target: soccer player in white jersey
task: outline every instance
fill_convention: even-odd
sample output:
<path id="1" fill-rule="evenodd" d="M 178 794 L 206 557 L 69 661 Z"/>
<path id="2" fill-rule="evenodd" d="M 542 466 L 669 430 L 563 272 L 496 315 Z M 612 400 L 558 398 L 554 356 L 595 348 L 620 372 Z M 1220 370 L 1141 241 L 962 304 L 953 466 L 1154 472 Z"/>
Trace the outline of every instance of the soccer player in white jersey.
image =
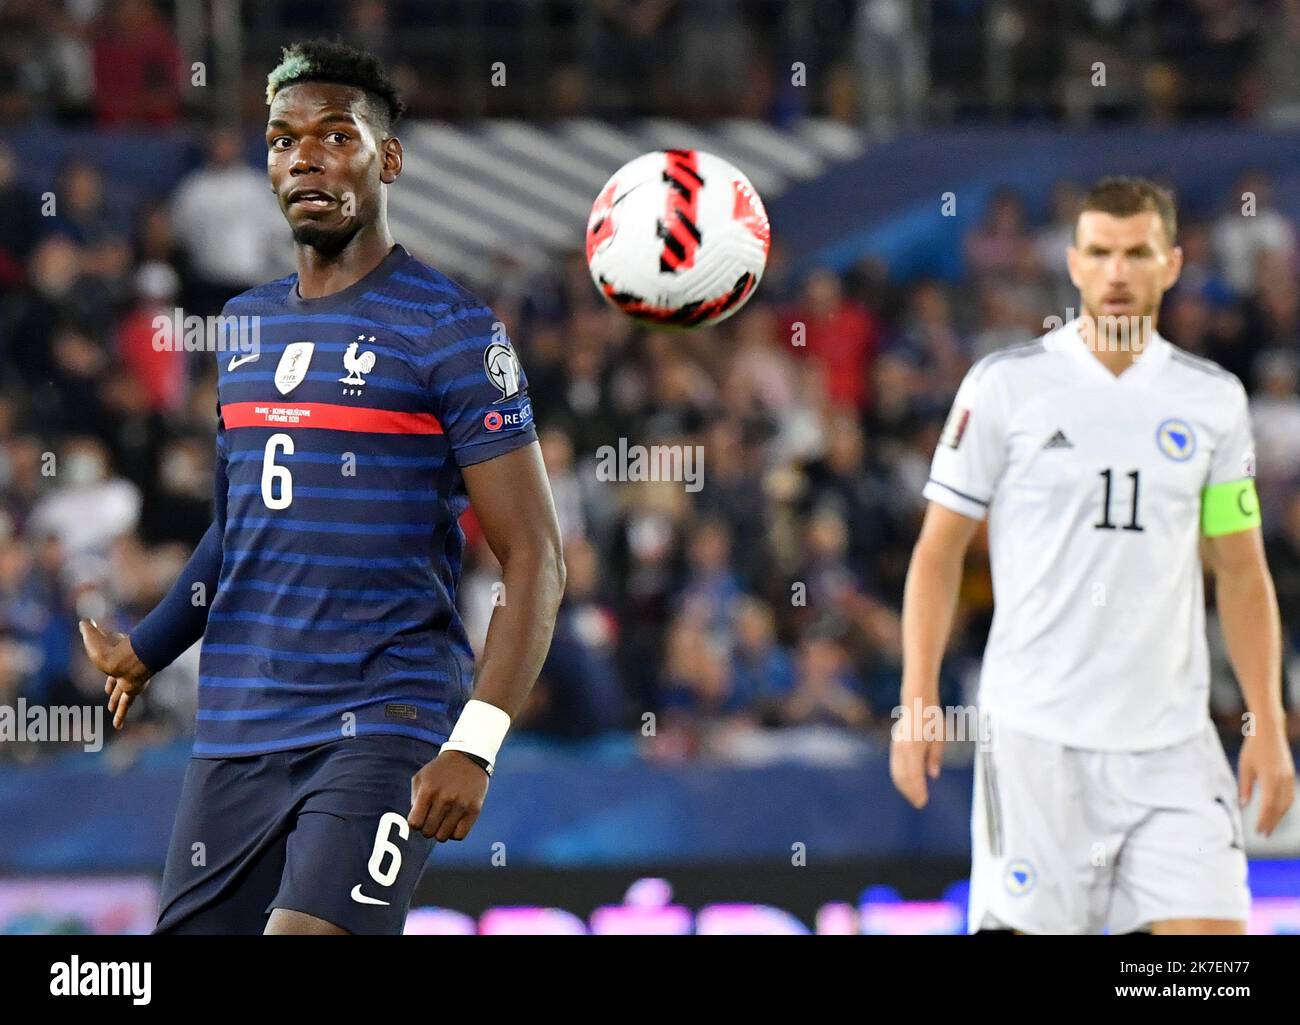
<path id="1" fill-rule="evenodd" d="M 1294 800 L 1295 772 L 1283 725 L 1279 612 L 1262 545 L 1246 393 L 1236 376 L 1169 343 L 1155 329 L 1161 299 L 1180 274 L 1173 198 L 1140 178 L 1099 181 L 1082 206 L 1068 260 L 1083 314 L 1034 342 L 994 352 L 971 368 L 958 393 L 923 492 L 929 503 L 904 590 L 902 710 L 891 749 L 892 781 L 916 808 L 927 804 L 927 779 L 938 777 L 943 741 L 921 727 L 937 708 L 939 666 L 949 636 L 966 550 L 980 521 L 987 518 L 996 609 L 979 680 L 981 742 L 975 773 L 969 931 L 1010 930 L 1025 933 L 1241 933 L 1250 911 L 1241 808 L 1259 788 L 1258 831 L 1270 834 Z M 1211 569 L 1227 649 L 1249 711 L 1236 782 L 1209 717 L 1202 557 Z"/>

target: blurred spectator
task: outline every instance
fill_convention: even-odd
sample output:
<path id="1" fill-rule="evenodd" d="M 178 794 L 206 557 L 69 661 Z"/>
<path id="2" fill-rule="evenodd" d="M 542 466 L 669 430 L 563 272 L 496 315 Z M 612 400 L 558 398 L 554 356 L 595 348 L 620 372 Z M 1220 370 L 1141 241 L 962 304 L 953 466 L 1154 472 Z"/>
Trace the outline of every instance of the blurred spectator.
<path id="1" fill-rule="evenodd" d="M 8 0 L 0 9 L 0 120 L 58 114 L 70 120 L 79 119 L 88 108 L 92 87 L 91 57 L 84 22 L 60 0 Z"/>
<path id="2" fill-rule="evenodd" d="M 762 479 L 763 456 L 751 433 L 747 436 L 746 426 L 733 419 L 719 418 L 708 428 L 701 451 L 707 455 L 703 478 L 705 485 L 695 497 L 695 513 L 699 521 L 717 524 L 725 533 L 726 544 L 730 551 L 730 566 L 741 585 L 752 590 L 761 586 L 765 570 L 761 556 L 766 549 L 769 519 Z"/>
<path id="3" fill-rule="evenodd" d="M 734 620 L 735 642 L 732 654 L 731 672 L 737 701 L 753 711 L 766 726 L 779 724 L 782 705 L 795 686 L 794 663 L 789 653 L 777 640 L 775 632 L 775 616 L 770 606 L 758 599 L 747 596 L 736 602 Z"/>
<path id="4" fill-rule="evenodd" d="M 104 348 L 79 330 L 70 327 L 60 329 L 53 337 L 53 354 L 52 382 L 54 386 L 54 410 L 58 413 L 62 431 L 101 435 L 107 430 L 109 414 L 101 397 L 102 382 L 109 371 L 110 363 Z"/>
<path id="5" fill-rule="evenodd" d="M 955 394 L 969 361 L 968 343 L 956 327 L 947 293 L 939 281 L 923 280 L 915 283 L 911 289 L 905 319 L 891 348 L 892 354 L 905 358 L 910 366 L 921 372 L 930 386 L 943 394 Z"/>
<path id="6" fill-rule="evenodd" d="M 175 124 L 181 113 L 181 54 L 168 21 L 161 16 L 151 0 L 110 0 L 105 14 L 95 29 L 93 43 L 95 103 L 99 125 L 107 127 L 127 123 L 142 123 L 157 127 Z"/>
<path id="7" fill-rule="evenodd" d="M 57 217 L 51 220 L 52 229 L 67 235 L 80 244 L 91 246 L 109 237 L 126 236 L 127 223 L 121 202 L 109 202 L 101 170 L 87 159 L 73 158 L 60 170 L 55 191 Z"/>
<path id="8" fill-rule="evenodd" d="M 213 481 L 212 450 L 207 440 L 192 436 L 181 436 L 168 441 L 161 451 L 156 485 L 147 494 L 143 509 L 141 531 L 159 544 L 175 542 L 191 547 L 198 543 L 212 521 L 212 485 Z"/>
<path id="9" fill-rule="evenodd" d="M 680 614 L 711 634 L 724 638 L 729 634 L 735 607 L 741 593 L 738 579 L 730 567 L 731 545 L 730 531 L 724 522 L 715 518 L 697 521 L 691 530 L 687 547 L 686 576 L 678 597 Z"/>
<path id="10" fill-rule="evenodd" d="M 1060 314 L 1077 301 L 1077 292 L 1069 278 L 1067 251 L 1074 243 L 1075 226 L 1084 194 L 1076 182 L 1063 180 L 1053 185 L 1050 201 L 1050 221 L 1033 233 L 1034 255 L 1036 262 L 1050 279 L 1053 291 L 1049 304 L 1050 309 Z"/>
<path id="11" fill-rule="evenodd" d="M 1265 530 L 1277 523 L 1281 505 L 1285 505 L 1286 487 L 1300 484 L 1300 396 L 1297 392 L 1300 370 L 1297 354 L 1289 351 L 1270 351 L 1260 357 L 1256 378 L 1259 390 L 1250 402 L 1256 448 L 1256 468 Z"/>
<path id="12" fill-rule="evenodd" d="M 600 446 L 616 442 L 620 432 L 620 421 L 615 405 L 603 344 L 595 337 L 579 336 L 570 338 L 567 348 L 550 367 L 543 365 L 529 371 L 530 393 L 535 396 L 535 414 L 540 421 L 559 423 L 571 437 L 576 455 L 591 456 Z"/>
<path id="13" fill-rule="evenodd" d="M 166 263 L 150 262 L 141 265 L 136 273 L 135 287 L 138 298 L 136 304 L 122 319 L 116 346 L 123 364 L 145 396 L 149 408 L 162 412 L 175 411 L 182 403 L 186 384 L 184 339 L 184 324 L 177 324 L 173 313 L 180 281 L 174 270 Z"/>
<path id="14" fill-rule="evenodd" d="M 1025 250 L 1034 247 L 1027 229 L 1027 216 L 1023 198 L 1014 190 L 1000 189 L 992 196 L 979 225 L 966 237 L 965 250 L 968 271 L 978 279 L 996 277 L 1008 274 L 1023 262 Z"/>
<path id="15" fill-rule="evenodd" d="M 182 307 L 197 310 L 200 297 L 194 297 L 194 279 L 188 255 L 177 237 L 166 201 L 148 200 L 141 204 L 135 220 L 134 247 L 136 266 L 148 264 L 167 265 L 175 275 L 177 283 L 176 294 Z"/>
<path id="16" fill-rule="evenodd" d="M 815 508 L 803 520 L 803 558 L 794 580 L 785 593 L 795 596 L 791 618 L 801 632 L 817 624 L 846 631 L 863 625 L 872 613 L 876 603 L 868 594 L 861 575 L 863 568 L 849 559 L 849 531 L 845 516 L 838 503 L 831 502 Z"/>
<path id="17" fill-rule="evenodd" d="M 615 608 L 623 627 L 619 666 L 636 706 L 649 709 L 658 708 L 659 666 L 664 656 L 664 637 L 671 614 L 674 585 L 679 578 L 680 544 L 688 508 L 685 494 L 680 485 L 670 482 L 650 482 L 621 486 L 622 511 L 614 522 L 608 562 Z"/>
<path id="18" fill-rule="evenodd" d="M 1210 224 L 1192 218 L 1188 218 L 1179 224 L 1178 241 L 1183 253 L 1183 266 L 1176 288 L 1177 292 L 1190 291 L 1199 293 L 1207 302 L 1218 303 L 1232 302 L 1235 298 L 1235 289 L 1220 270 L 1215 255 Z"/>
<path id="19" fill-rule="evenodd" d="M 981 327 L 975 334 L 972 345 L 972 358 L 978 360 L 1000 349 L 1029 341 L 1045 332 L 1045 327 L 1035 321 L 1035 308 L 1022 305 L 1013 289 L 1006 284 L 989 280 L 978 291 Z M 1060 317 L 1064 313 L 1038 315 L 1043 320 L 1054 315 Z"/>
<path id="20" fill-rule="evenodd" d="M 736 110 L 742 105 L 752 45 L 742 14 L 743 0 L 691 0 L 676 5 L 670 24 L 673 38 L 674 73 L 668 77 L 668 102 L 686 117 L 712 117 Z"/>
<path id="21" fill-rule="evenodd" d="M 539 442 L 555 505 L 562 538 L 565 543 L 579 541 L 585 538 L 587 532 L 584 505 L 585 497 L 581 480 L 575 469 L 573 445 L 571 439 L 563 430 L 552 428 L 539 431 Z"/>
<path id="22" fill-rule="evenodd" d="M 50 235 L 41 241 L 32 252 L 28 265 L 26 287 L 3 294 L 3 329 L 0 334 L 6 345 L 6 360 L 27 388 L 44 387 L 54 374 L 54 334 L 62 327 L 89 328 L 97 320 L 103 321 L 102 313 L 85 303 L 76 286 L 82 272 L 82 251 L 74 242 L 62 235 Z"/>
<path id="23" fill-rule="evenodd" d="M 26 521 L 34 504 L 46 488 L 51 454 L 46 452 L 39 438 L 31 435 L 6 438 L 3 449 L 4 487 L 0 494 L 4 499 L 3 513 L 7 524 L 14 525 L 26 536 Z"/>
<path id="24" fill-rule="evenodd" d="M 69 439 L 58 456 L 55 488 L 38 500 L 32 511 L 28 527 L 36 537 L 55 537 L 73 559 L 83 556 L 106 557 L 110 543 L 116 538 L 134 530 L 138 523 L 142 497 L 135 486 L 112 473 L 107 449 L 101 441 L 86 436 Z"/>
<path id="25" fill-rule="evenodd" d="M 866 123 L 874 135 L 885 138 L 902 126 L 915 123 L 922 115 L 924 100 L 924 40 L 915 19 L 915 7 L 905 0 L 858 0 L 857 27 L 854 44 Z"/>
<path id="26" fill-rule="evenodd" d="M 227 299 L 293 268 L 287 254 L 288 236 L 284 221 L 264 172 L 256 171 L 242 159 L 240 138 L 235 132 L 223 129 L 214 131 L 209 138 L 205 165 L 187 176 L 177 188 L 171 208 L 175 233 L 189 258 L 196 278 L 193 312 L 203 315 L 217 315 Z"/>
<path id="27" fill-rule="evenodd" d="M 826 451 L 823 456 L 806 466 L 808 489 L 804 504 L 806 512 L 833 509 L 848 531 L 848 562 L 862 573 L 870 572 L 885 545 L 895 541 L 891 527 L 891 510 L 889 498 L 889 482 L 868 466 L 865 451 L 865 439 L 860 426 L 853 418 L 837 412 L 831 419 Z"/>
<path id="28" fill-rule="evenodd" d="M 1241 99 L 1240 92 L 1257 57 L 1261 24 L 1257 4 L 1238 0 L 1156 0 L 1154 6 L 1161 49 L 1178 75 L 1181 87 L 1180 115 L 1191 117 L 1225 116 L 1236 112 Z"/>
<path id="29" fill-rule="evenodd" d="M 40 221 L 37 197 L 17 180 L 17 165 L 13 149 L 0 141 L 0 287 L 13 287 L 21 282 L 25 274 L 24 266 L 38 235 Z"/>
<path id="30" fill-rule="evenodd" d="M 1300 297 L 1297 293 L 1295 272 L 1267 253 L 1260 253 L 1259 264 L 1262 272 L 1255 297 L 1245 308 L 1250 320 L 1250 335 L 1261 348 L 1268 347 L 1289 349 L 1300 352 Z"/>
<path id="31" fill-rule="evenodd" d="M 552 643 L 520 728 L 566 738 L 577 738 L 595 735 L 620 726 L 623 716 L 624 693 L 614 659 L 618 636 L 618 623 L 611 610 L 598 600 L 599 564 L 596 552 L 585 540 L 577 539 L 565 544 L 566 588 Z"/>
<path id="32" fill-rule="evenodd" d="M 1271 24 L 1263 36 L 1263 54 L 1258 74 L 1267 97 L 1264 111 L 1272 124 L 1292 126 L 1300 124 L 1300 0 L 1276 0 L 1271 6 L 1272 12 Z"/>
<path id="33" fill-rule="evenodd" d="M 1277 523 L 1278 528 L 1267 545 L 1267 557 L 1277 593 L 1284 636 L 1290 650 L 1300 649 L 1300 491 L 1293 490 L 1289 495 Z"/>
<path id="34" fill-rule="evenodd" d="M 389 6 L 386 0 L 350 0 L 347 7 L 347 22 L 344 36 L 350 43 L 376 55 L 386 65 L 395 64 L 397 56 L 397 38 L 390 23 Z"/>
<path id="35" fill-rule="evenodd" d="M 1226 201 L 1224 210 L 1214 225 L 1212 237 L 1217 257 L 1226 274 L 1229 283 L 1239 296 L 1248 297 L 1255 294 L 1261 254 L 1268 253 L 1277 254 L 1289 263 L 1294 259 L 1296 246 L 1295 228 L 1272 204 L 1272 185 L 1268 177 L 1252 171 L 1240 177 Z"/>
<path id="36" fill-rule="evenodd" d="M 864 727 L 870 721 L 870 709 L 860 694 L 860 685 L 849 669 L 847 653 L 833 632 L 813 631 L 803 638 L 798 651 L 795 688 L 783 706 L 783 720 L 790 725 L 821 724 L 855 727 Z"/>
<path id="37" fill-rule="evenodd" d="M 787 321 L 787 337 L 803 339 L 803 345 L 795 348 L 795 354 L 805 355 L 819 364 L 825 376 L 826 390 L 830 400 L 856 411 L 864 411 L 870 404 L 869 383 L 872 379 L 873 365 L 880 338 L 879 324 L 870 310 L 845 296 L 842 283 L 836 275 L 826 270 L 816 270 L 810 274 L 804 286 L 800 303 L 791 312 Z"/>
<path id="38" fill-rule="evenodd" d="M 783 326 L 772 307 L 756 298 L 736 316 L 734 328 L 737 334 L 735 355 L 724 368 L 723 398 L 734 415 L 761 413 L 778 415 L 794 399 L 794 387 L 791 379 L 794 371 L 791 339 L 782 333 Z"/>
<path id="39" fill-rule="evenodd" d="M 466 557 L 457 596 L 458 604 L 469 641 L 476 657 L 481 654 L 493 611 L 504 599 L 500 565 L 482 533 L 478 531 L 472 535 L 466 530 Z M 472 509 L 467 515 L 472 516 Z"/>
<path id="40" fill-rule="evenodd" d="M 63 690 L 73 648 L 75 630 L 73 620 L 57 580 L 50 577 L 27 542 L 9 536 L 6 524 L 6 535 L 0 542 L 0 633 L 11 647 L 9 653 L 22 696 L 33 702 L 41 702 L 58 697 Z"/>
<path id="41" fill-rule="evenodd" d="M 716 399 L 716 384 L 703 366 L 681 354 L 676 339 L 666 333 L 649 338 L 650 363 L 647 400 L 638 418 L 637 433 L 653 441 L 669 442 L 678 437 L 696 433 L 703 427 Z"/>
<path id="42" fill-rule="evenodd" d="M 595 66 L 600 84 L 597 94 L 615 102 L 622 109 L 634 114 L 643 114 L 663 102 L 668 94 L 671 69 L 675 64 L 666 34 L 662 30 L 679 0 L 594 0 L 593 6 L 601 15 L 596 27 L 595 45 L 589 57 Z"/>
<path id="43" fill-rule="evenodd" d="M 668 633 L 664 662 L 664 718 L 667 724 L 683 726 L 693 730 L 714 725 L 728 715 L 743 711 L 743 704 L 735 689 L 726 643 L 709 632 L 686 614 L 676 619 Z"/>

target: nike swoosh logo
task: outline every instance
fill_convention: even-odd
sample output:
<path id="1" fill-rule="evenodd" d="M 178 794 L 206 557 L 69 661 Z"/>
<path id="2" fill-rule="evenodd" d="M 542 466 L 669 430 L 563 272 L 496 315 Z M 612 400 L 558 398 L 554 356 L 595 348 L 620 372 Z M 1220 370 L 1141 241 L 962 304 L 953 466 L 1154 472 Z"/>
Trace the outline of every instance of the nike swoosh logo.
<path id="1" fill-rule="evenodd" d="M 361 884 L 356 884 L 351 891 L 351 899 L 357 903 L 383 906 L 389 906 L 389 902 L 370 897 L 361 892 Z"/>
<path id="2" fill-rule="evenodd" d="M 255 353 L 250 355 L 232 357 L 228 365 L 228 371 L 232 371 L 242 364 L 254 361 L 259 358 L 260 353 Z"/>

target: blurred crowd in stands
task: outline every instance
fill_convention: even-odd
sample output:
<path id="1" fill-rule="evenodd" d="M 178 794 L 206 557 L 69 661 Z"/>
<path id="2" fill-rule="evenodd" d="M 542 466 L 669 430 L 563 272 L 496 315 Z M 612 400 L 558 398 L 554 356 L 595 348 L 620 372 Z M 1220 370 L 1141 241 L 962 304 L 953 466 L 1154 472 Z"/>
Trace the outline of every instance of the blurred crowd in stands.
<path id="1" fill-rule="evenodd" d="M 851 735 L 868 744 L 884 741 L 900 683 L 900 601 L 905 569 L 923 508 L 921 489 L 944 416 L 965 370 L 985 352 L 1042 334 L 1045 320 L 1078 304 L 1063 262 L 1080 190 L 1060 181 L 1047 210 L 1032 212 L 1016 191 L 999 191 L 964 240 L 966 275 L 955 285 L 932 280 L 897 281 L 870 259 L 846 273 L 791 274 L 778 240 L 759 294 L 738 316 L 713 329 L 671 334 L 641 328 L 603 304 L 577 251 L 539 277 L 526 276 L 505 259 L 490 280 L 469 282 L 508 324 L 525 366 L 565 542 L 569 583 L 549 659 L 519 729 L 558 738 L 648 732 L 646 714 L 655 713 L 656 757 L 749 756 L 774 736 Z M 0 705 L 102 701 L 102 681 L 79 652 L 78 616 L 126 631 L 170 585 L 210 520 L 216 372 L 212 354 L 153 351 L 153 317 L 160 312 L 217 313 L 226 297 L 294 269 L 261 172 L 239 160 L 237 140 L 216 132 L 205 164 L 180 181 L 173 193 L 125 214 L 105 199 L 109 187 L 94 164 L 75 159 L 60 172 L 58 217 L 39 217 L 39 199 L 15 183 L 16 154 L 0 144 Z M 1252 395 L 1263 518 L 1292 655 L 1300 641 L 1300 317 L 1296 229 L 1271 203 L 1267 178 L 1247 173 L 1215 209 L 1181 211 L 1185 269 L 1160 321 L 1167 337 L 1239 374 Z M 976 543 L 941 692 L 945 702 L 970 702 L 993 603 L 984 541 Z M 693 493 L 678 482 L 614 483 L 597 479 L 597 451 L 619 444 L 702 446 L 704 487 Z M 191 731 L 198 647 L 156 678 L 125 736 L 140 745 Z M 485 635 L 498 569 L 472 518 L 460 601 L 475 644 Z M 1242 705 L 1212 625 L 1216 672 L 1212 706 L 1226 728 L 1239 721 Z M 1242 217 L 1241 194 L 1255 195 L 1254 216 Z"/>
<path id="2" fill-rule="evenodd" d="M 985 352 L 1036 336 L 1078 302 L 1063 263 L 1079 187 L 1061 181 L 1047 210 L 1031 210 L 1015 191 L 998 192 L 964 242 L 964 279 L 896 281 L 871 260 L 844 273 L 790 274 L 778 241 L 757 299 L 719 328 L 673 335 L 639 328 L 602 304 L 576 251 L 537 277 L 503 256 L 489 280 L 468 281 L 508 324 L 528 371 L 543 450 L 563 526 L 570 580 L 550 657 L 520 728 L 563 739 L 642 730 L 654 712 L 657 756 L 754 755 L 758 738 L 833 730 L 879 742 L 899 688 L 899 601 L 932 450 L 963 372 Z M 388 59 L 414 115 L 738 115 L 782 120 L 810 111 L 881 129 L 974 116 L 1173 120 L 1198 115 L 1293 122 L 1300 111 L 1300 0 L 1083 0 L 1075 5 L 1009 0 L 413 0 L 241 4 L 245 26 L 237 112 L 249 123 L 264 118 L 263 77 L 281 42 L 334 31 Z M 294 270 L 287 232 L 261 172 L 243 162 L 239 135 L 214 131 L 204 163 L 166 195 L 123 209 L 96 164 L 74 156 L 57 171 L 57 217 L 19 183 L 18 153 L 0 143 L 0 704 L 99 701 L 102 682 L 79 653 L 78 616 L 127 630 L 169 586 L 210 519 L 215 368 L 211 355 L 153 351 L 153 318 L 160 313 L 215 314 L 230 295 Z M 1270 202 L 1268 179 L 1248 173 L 1215 208 L 1181 211 L 1185 271 L 1162 316 L 1164 334 L 1240 375 L 1252 394 L 1267 542 L 1292 654 L 1300 643 L 1300 318 L 1295 228 Z M 0 125 L 176 126 L 213 119 L 219 94 L 195 83 L 219 49 L 186 0 L 0 0 Z M 627 443 L 702 446 L 704 485 L 604 483 L 594 471 L 598 449 Z M 967 576 L 942 698 L 969 702 L 993 600 L 985 555 L 978 545 Z M 126 737 L 139 744 L 191 730 L 197 648 L 156 678 Z M 461 605 L 475 641 L 486 633 L 496 567 L 471 518 Z M 1230 734 L 1242 708 L 1214 628 L 1214 710 Z M 514 87 L 494 89 L 485 70 L 498 60 Z M 1256 196 L 1254 216 L 1242 217 L 1242 193 Z"/>
<path id="3" fill-rule="evenodd" d="M 335 32 L 388 60 L 415 116 L 743 116 L 785 120 L 808 112 L 826 115 L 886 133 L 906 125 L 975 117 L 1173 120 L 1208 116 L 1295 123 L 1300 117 L 1300 0 L 882 0 L 333 0 L 261 0 L 223 7 L 194 0 L 5 0 L 0 5 L 0 123 L 52 117 L 70 123 L 170 125 L 187 116 L 259 116 L 265 72 L 286 39 Z M 238 6 L 242 23 L 222 29 L 224 13 Z"/>

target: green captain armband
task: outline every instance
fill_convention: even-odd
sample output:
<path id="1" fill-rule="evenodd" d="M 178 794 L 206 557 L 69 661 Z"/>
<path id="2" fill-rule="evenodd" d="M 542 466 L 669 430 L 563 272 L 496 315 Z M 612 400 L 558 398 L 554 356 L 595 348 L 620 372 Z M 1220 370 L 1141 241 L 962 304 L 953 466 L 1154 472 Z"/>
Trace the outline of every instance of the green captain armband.
<path id="1" fill-rule="evenodd" d="M 1209 485 L 1202 491 L 1202 534 L 1207 537 L 1215 537 L 1238 532 L 1260 526 L 1261 518 L 1255 483 L 1251 477 L 1240 480 Z"/>

